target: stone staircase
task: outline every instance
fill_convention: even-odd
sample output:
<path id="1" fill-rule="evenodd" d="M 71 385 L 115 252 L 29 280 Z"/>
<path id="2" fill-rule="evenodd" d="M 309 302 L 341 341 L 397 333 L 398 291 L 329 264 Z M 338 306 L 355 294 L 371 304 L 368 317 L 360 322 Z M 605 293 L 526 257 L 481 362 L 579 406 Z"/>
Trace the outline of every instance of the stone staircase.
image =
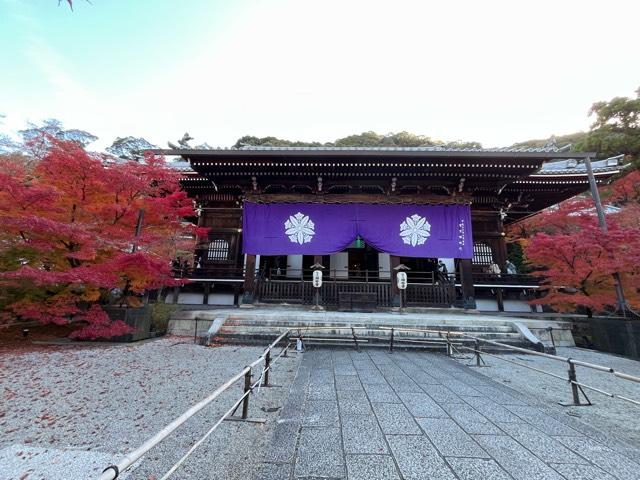
<path id="1" fill-rule="evenodd" d="M 531 331 L 542 331 L 525 326 L 521 318 L 516 319 L 475 314 L 460 314 L 455 312 L 423 314 L 318 312 L 288 309 L 274 310 L 234 309 L 230 310 L 181 311 L 174 314 L 170 326 L 171 333 L 201 337 L 220 343 L 266 345 L 287 329 L 291 329 L 293 338 L 301 336 L 306 346 L 314 345 L 355 347 L 353 336 L 354 331 L 360 348 L 375 346 L 389 348 L 391 328 L 394 328 L 394 343 L 396 348 L 418 348 L 445 351 L 447 332 L 454 346 L 462 343 L 473 346 L 474 340 L 457 335 L 462 333 L 470 336 L 526 348 L 540 348 L 539 339 Z M 483 351 L 500 351 L 500 347 L 483 344 Z M 415 340 L 426 341 L 430 343 L 415 342 Z M 559 340 L 562 335 L 556 334 Z M 545 348 L 547 342 L 542 342 Z"/>

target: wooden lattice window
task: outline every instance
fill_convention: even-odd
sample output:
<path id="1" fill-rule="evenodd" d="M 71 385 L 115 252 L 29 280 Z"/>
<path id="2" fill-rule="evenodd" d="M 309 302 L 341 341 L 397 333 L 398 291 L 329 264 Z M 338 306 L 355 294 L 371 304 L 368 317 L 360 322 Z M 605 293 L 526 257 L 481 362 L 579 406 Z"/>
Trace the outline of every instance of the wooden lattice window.
<path id="1" fill-rule="evenodd" d="M 491 265 L 493 262 L 493 256 L 491 246 L 485 243 L 479 242 L 475 242 L 474 245 L 473 260 L 473 264 L 480 265 Z"/>
<path id="2" fill-rule="evenodd" d="M 209 243 L 207 253 L 207 260 L 211 262 L 225 262 L 229 260 L 229 242 L 224 239 L 215 239 Z"/>

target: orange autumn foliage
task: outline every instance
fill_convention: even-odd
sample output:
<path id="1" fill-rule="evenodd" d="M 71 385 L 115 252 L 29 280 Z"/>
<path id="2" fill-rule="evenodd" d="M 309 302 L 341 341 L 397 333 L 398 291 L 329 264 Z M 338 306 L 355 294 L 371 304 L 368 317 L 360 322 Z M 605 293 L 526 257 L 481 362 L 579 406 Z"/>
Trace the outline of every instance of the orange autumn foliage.
<path id="1" fill-rule="evenodd" d="M 166 167 L 163 159 L 149 155 L 142 163 L 133 162 L 105 165 L 102 157 L 87 152 L 77 143 L 51 139 L 51 146 L 46 156 L 32 167 L 15 157 L 0 157 L 0 307 L 5 321 L 15 318 L 34 319 L 43 322 L 65 323 L 73 319 L 82 319 L 89 325 L 75 334 L 81 337 L 104 337 L 126 333 L 128 327 L 121 322 L 111 322 L 97 304 L 132 301 L 144 291 L 174 284 L 170 261 L 192 251 L 192 242 L 185 240 L 196 228 L 182 221 L 185 216 L 194 215 L 191 201 L 180 188 L 178 173 Z M 135 238 L 135 228 L 140 210 L 145 213 L 140 237 Z"/>
<path id="2" fill-rule="evenodd" d="M 609 186 L 601 189 L 601 194 L 606 203 L 620 208 L 619 212 L 606 215 L 608 230 L 605 234 L 599 226 L 592 198 L 574 198 L 511 227 L 510 232 L 511 239 L 521 242 L 527 260 L 534 269 L 534 274 L 541 277 L 546 296 L 531 303 L 548 304 L 560 312 L 574 311 L 578 307 L 585 307 L 588 312 L 611 310 L 616 307 L 615 283 L 612 275 L 616 272 L 620 274 L 627 303 L 632 309 L 640 309 L 640 171 L 634 171 Z"/>

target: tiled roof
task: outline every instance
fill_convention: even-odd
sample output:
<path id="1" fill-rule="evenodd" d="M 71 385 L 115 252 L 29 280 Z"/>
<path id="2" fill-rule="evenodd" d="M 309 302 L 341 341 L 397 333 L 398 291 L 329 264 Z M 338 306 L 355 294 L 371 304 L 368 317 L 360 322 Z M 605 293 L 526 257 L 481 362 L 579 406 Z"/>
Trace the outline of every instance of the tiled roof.
<path id="1" fill-rule="evenodd" d="M 254 146 L 246 145 L 237 150 L 250 151 L 337 151 L 341 152 L 346 151 L 362 151 L 385 152 L 391 152 L 395 151 L 402 152 L 475 152 L 490 153 L 494 152 L 507 153 L 551 153 L 561 151 L 555 147 L 525 148 L 457 148 L 453 148 L 441 146 L 396 147 L 389 147 L 385 146 L 379 147 L 373 147 L 369 146 L 363 147 L 341 147 L 329 146 L 307 147 L 283 146 Z"/>
<path id="2" fill-rule="evenodd" d="M 184 160 L 177 160 L 173 161 L 167 161 L 166 164 L 167 167 L 178 171 L 188 173 L 192 172 L 195 173 L 195 172 L 191 167 L 189 162 Z"/>
<path id="3" fill-rule="evenodd" d="M 569 174 L 571 173 L 582 174 L 586 173 L 586 166 L 584 162 L 576 159 L 564 159 L 562 160 L 550 161 L 544 164 L 538 173 L 541 174 Z M 624 155 L 620 155 L 605 159 L 591 162 L 592 167 L 594 171 L 598 171 L 615 170 L 619 169 Z"/>

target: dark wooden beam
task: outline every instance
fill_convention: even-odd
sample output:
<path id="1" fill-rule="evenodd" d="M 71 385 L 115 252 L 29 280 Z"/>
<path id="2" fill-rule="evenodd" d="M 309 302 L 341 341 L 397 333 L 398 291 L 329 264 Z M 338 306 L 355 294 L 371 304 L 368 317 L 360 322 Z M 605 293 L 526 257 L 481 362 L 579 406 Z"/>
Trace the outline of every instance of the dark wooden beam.
<path id="1" fill-rule="evenodd" d="M 472 264 L 471 259 L 461 259 L 459 262 L 459 270 L 461 283 L 461 287 L 463 299 L 463 307 L 466 309 L 476 309 L 476 304 L 472 272 Z"/>
<path id="2" fill-rule="evenodd" d="M 419 194 L 413 195 L 398 195 L 390 196 L 379 194 L 330 194 L 316 195 L 294 194 L 248 194 L 244 197 L 246 201 L 259 203 L 293 203 L 297 202 L 330 204 L 335 203 L 358 203 L 381 204 L 460 204 L 471 203 L 471 196 L 459 195 L 455 197 L 440 195 Z"/>

